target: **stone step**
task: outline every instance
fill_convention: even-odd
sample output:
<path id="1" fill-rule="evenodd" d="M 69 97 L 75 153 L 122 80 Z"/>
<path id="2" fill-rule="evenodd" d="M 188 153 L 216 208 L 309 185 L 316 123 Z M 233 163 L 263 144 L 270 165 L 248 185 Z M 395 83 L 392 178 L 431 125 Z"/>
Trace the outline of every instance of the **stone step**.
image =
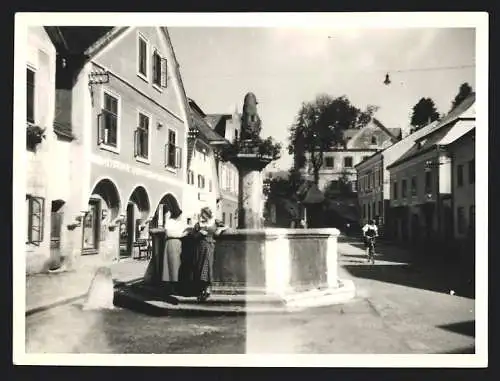
<path id="1" fill-rule="evenodd" d="M 122 288 L 115 290 L 115 305 L 148 314 L 160 316 L 169 315 L 227 315 L 281 313 L 298 311 L 308 308 L 319 307 L 347 302 L 355 296 L 354 284 L 346 279 L 337 289 L 315 290 L 301 292 L 282 298 L 262 293 L 244 294 L 235 294 L 231 295 L 214 293 L 205 302 L 198 302 L 196 297 L 174 296 L 151 287 L 139 286 Z"/>

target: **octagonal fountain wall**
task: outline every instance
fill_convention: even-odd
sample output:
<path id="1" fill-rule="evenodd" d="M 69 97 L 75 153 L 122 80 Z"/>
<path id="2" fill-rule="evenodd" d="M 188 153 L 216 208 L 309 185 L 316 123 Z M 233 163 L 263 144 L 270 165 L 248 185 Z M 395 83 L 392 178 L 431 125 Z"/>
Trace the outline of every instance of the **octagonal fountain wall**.
<path id="1" fill-rule="evenodd" d="M 217 237 L 213 268 L 213 281 L 215 285 L 231 288 L 260 291 L 270 295 L 285 296 L 312 290 L 337 288 L 339 285 L 337 273 L 337 238 L 340 232 L 336 229 L 293 229 L 266 228 L 262 229 L 240 229 L 232 231 L 227 231 Z"/>

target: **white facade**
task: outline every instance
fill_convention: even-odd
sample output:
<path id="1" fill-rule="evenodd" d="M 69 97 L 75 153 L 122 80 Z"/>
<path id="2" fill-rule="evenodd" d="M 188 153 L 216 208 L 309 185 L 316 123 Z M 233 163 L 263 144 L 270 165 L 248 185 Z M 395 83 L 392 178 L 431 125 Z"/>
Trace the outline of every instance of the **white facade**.
<path id="1" fill-rule="evenodd" d="M 197 220 L 201 208 L 208 206 L 215 214 L 216 210 L 216 202 L 219 192 L 219 187 L 217 179 L 216 162 L 213 149 L 207 144 L 197 139 L 193 150 L 190 165 L 188 169 L 187 182 L 187 186 L 184 190 L 183 203 L 183 219 L 190 218 L 193 222 Z"/>
<path id="2" fill-rule="evenodd" d="M 27 45 L 26 80 L 32 82 L 33 96 L 28 101 L 33 103 L 33 113 L 27 113 L 27 125 L 35 125 L 45 130 L 42 142 L 36 146 L 33 151 L 26 149 L 27 173 L 25 213 L 26 219 L 26 273 L 42 271 L 50 258 L 50 219 L 52 192 L 58 186 L 57 177 L 51 165 L 55 159 L 51 150 L 55 137 L 53 129 L 55 102 L 55 67 L 56 53 L 55 48 L 43 27 L 29 27 Z"/>

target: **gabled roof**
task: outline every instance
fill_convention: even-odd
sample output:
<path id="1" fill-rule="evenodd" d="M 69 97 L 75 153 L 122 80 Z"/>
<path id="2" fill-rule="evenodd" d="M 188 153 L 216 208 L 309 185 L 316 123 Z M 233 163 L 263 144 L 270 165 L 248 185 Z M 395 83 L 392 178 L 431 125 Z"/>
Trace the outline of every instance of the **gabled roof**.
<path id="1" fill-rule="evenodd" d="M 391 143 L 395 143 L 401 139 L 402 133 L 400 128 L 388 128 L 383 125 L 378 119 L 372 118 L 370 122 L 364 127 L 357 129 L 348 129 L 343 132 L 343 136 L 347 139 L 347 148 L 352 147 L 353 142 L 355 142 L 358 137 L 365 131 L 365 127 L 372 123 L 382 131 L 389 137 Z"/>
<path id="2" fill-rule="evenodd" d="M 196 103 L 195 101 L 188 97 L 188 103 L 190 107 L 190 116 L 192 124 L 191 128 L 192 127 L 197 129 L 210 144 L 230 144 L 225 138 L 214 131 L 207 122 L 204 118 L 206 115 L 202 110 Z"/>
<path id="3" fill-rule="evenodd" d="M 399 158 L 386 168 L 392 168 L 401 164 L 409 159 L 440 145 L 447 145 L 454 141 L 452 137 L 456 136 L 458 137 L 466 133 L 475 126 L 475 118 L 473 110 L 470 110 L 475 102 L 475 93 L 473 93 L 441 120 L 433 123 L 414 133 L 420 133 L 412 147 Z M 459 130 L 454 133 L 449 134 L 456 125 Z"/>

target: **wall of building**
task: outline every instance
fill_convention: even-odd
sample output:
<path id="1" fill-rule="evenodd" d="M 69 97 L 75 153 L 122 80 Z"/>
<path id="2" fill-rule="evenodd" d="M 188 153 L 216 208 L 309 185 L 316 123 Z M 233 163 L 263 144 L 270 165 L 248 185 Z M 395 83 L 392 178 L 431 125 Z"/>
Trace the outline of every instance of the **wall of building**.
<path id="1" fill-rule="evenodd" d="M 209 206 L 215 214 L 217 209 L 216 204 L 218 191 L 217 186 L 217 177 L 214 150 L 209 145 L 197 139 L 194 150 L 193 148 L 189 171 L 192 171 L 194 181 L 191 185 L 189 182 L 189 177 L 184 190 L 184 219 L 190 218 L 195 222 L 202 207 Z M 206 180 L 204 185 L 198 182 L 198 175 L 201 175 Z"/>
<path id="2" fill-rule="evenodd" d="M 148 79 L 144 79 L 137 75 L 137 44 L 138 32 L 137 27 L 119 37 L 89 62 L 81 72 L 73 89 L 73 103 L 72 124 L 76 139 L 72 145 L 71 162 L 71 171 L 77 175 L 72 183 L 74 187 L 68 204 L 68 219 L 74 221 L 82 217 L 84 211 L 88 210 L 90 198 L 101 199 L 102 216 L 101 227 L 102 232 L 99 244 L 99 257 L 113 258 L 118 254 L 119 230 L 119 218 L 125 218 L 129 201 L 135 204 L 135 217 L 141 220 L 142 235 L 147 236 L 149 222 L 154 215 L 162 198 L 169 194 L 173 195 L 182 209 L 186 170 L 185 145 L 187 136 L 183 101 L 179 97 L 178 82 L 174 80 L 175 70 L 171 67 L 174 63 L 164 40 L 157 28 L 138 28 L 148 41 Z M 117 148 L 107 147 L 98 141 L 99 122 L 105 91 L 118 99 L 118 121 Z M 168 67 L 167 88 L 160 88 L 152 84 L 152 46 L 159 48 L 160 54 L 167 57 Z M 148 154 L 147 159 L 135 157 L 135 131 L 139 124 L 139 112 L 149 117 Z M 71 252 L 74 259 L 89 263 L 88 255 L 79 259 L 82 243 L 82 223 L 68 233 L 66 251 Z M 169 129 L 176 131 L 176 145 L 181 148 L 180 168 L 166 166 L 166 147 Z M 89 91 L 88 78 L 90 72 L 109 71 L 109 83 L 94 85 Z M 106 184 L 105 189 L 98 192 L 94 189 L 102 179 Z"/>
<path id="3" fill-rule="evenodd" d="M 453 173 L 452 178 L 454 226 L 454 236 L 459 239 L 464 239 L 475 230 L 475 141 L 472 134 L 461 139 L 451 146 L 451 152 L 453 164 Z M 459 165 L 463 165 L 463 183 L 459 187 L 457 174 Z M 462 227 L 458 226 L 461 224 L 459 213 L 459 208 L 463 208 L 463 220 Z M 474 174 L 470 177 L 469 168 L 469 163 L 473 162 Z"/>
<path id="4" fill-rule="evenodd" d="M 221 202 L 220 200 L 219 214 L 218 218 L 225 221 L 228 226 L 233 227 L 237 226 L 238 205 L 239 183 L 239 178 L 238 171 L 235 165 L 229 162 L 224 162 L 220 161 L 218 164 L 218 181 L 220 192 Z"/>
<path id="5" fill-rule="evenodd" d="M 372 155 L 376 151 L 350 150 L 338 150 L 324 153 L 323 165 L 320 169 L 319 174 L 319 180 L 318 187 L 323 191 L 331 181 L 339 179 L 343 174 L 345 170 L 352 181 L 356 180 L 356 171 L 354 166 L 362 162 L 364 158 Z M 347 167 L 343 164 L 346 157 L 352 157 L 352 166 Z M 333 167 L 326 167 L 327 156 L 334 159 Z M 309 173 L 309 169 L 312 168 L 309 164 L 301 171 L 305 174 Z M 306 154 L 307 159 L 309 160 L 309 154 Z"/>
<path id="6" fill-rule="evenodd" d="M 378 154 L 369 158 L 357 168 L 358 172 L 357 176 L 358 186 L 358 199 L 362 221 L 360 222 L 364 223 L 368 220 L 376 217 L 380 217 L 379 224 L 384 224 L 385 218 L 384 212 L 383 175 L 383 158 L 382 153 L 378 153 Z"/>
<path id="7" fill-rule="evenodd" d="M 36 244 L 26 242 L 26 273 L 34 273 L 43 270 L 50 258 L 50 213 L 51 209 L 50 178 L 51 147 L 54 139 L 53 126 L 55 103 L 55 60 L 56 54 L 55 49 L 43 27 L 28 27 L 27 56 L 26 66 L 35 72 L 35 89 L 34 114 L 35 124 L 45 129 L 45 139 L 36 147 L 35 152 L 26 151 L 27 161 L 27 173 L 26 194 L 44 198 L 43 241 Z M 29 222 L 28 200 L 26 200 L 26 240 L 27 241 L 28 222 Z"/>

